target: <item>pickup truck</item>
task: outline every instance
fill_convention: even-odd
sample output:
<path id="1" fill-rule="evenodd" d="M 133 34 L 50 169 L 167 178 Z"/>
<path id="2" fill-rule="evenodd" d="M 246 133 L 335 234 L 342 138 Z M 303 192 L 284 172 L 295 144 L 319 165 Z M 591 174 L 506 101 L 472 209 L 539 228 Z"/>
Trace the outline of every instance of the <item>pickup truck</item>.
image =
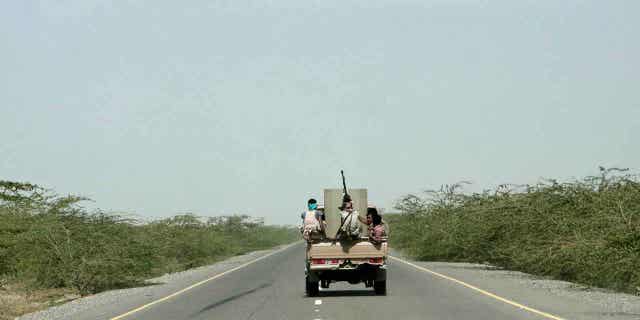
<path id="1" fill-rule="evenodd" d="M 332 282 L 345 281 L 351 284 L 357 284 L 363 282 L 367 288 L 372 287 L 377 295 L 386 295 L 386 276 L 388 248 L 386 238 L 380 244 L 374 244 L 365 238 L 359 240 L 341 241 L 330 241 L 308 242 L 306 252 L 306 292 L 308 296 L 315 296 L 319 294 L 319 287 L 328 288 Z"/>
<path id="2" fill-rule="evenodd" d="M 364 283 L 367 288 L 373 288 L 377 295 L 386 295 L 387 258 L 388 252 L 387 238 L 383 238 L 381 242 L 372 243 L 367 237 L 367 226 L 361 222 L 360 239 L 341 239 L 338 232 L 342 223 L 339 207 L 342 202 L 344 189 L 324 189 L 324 203 L 318 206 L 318 210 L 322 211 L 325 219 L 324 232 L 317 234 L 307 241 L 306 254 L 305 281 L 306 292 L 308 296 L 315 296 L 319 294 L 320 287 L 327 288 L 334 282 L 345 281 L 353 284 Z M 356 210 L 360 218 L 366 218 L 367 211 L 376 207 L 369 204 L 368 200 L 367 189 L 350 189 L 348 193 L 352 199 Z"/>

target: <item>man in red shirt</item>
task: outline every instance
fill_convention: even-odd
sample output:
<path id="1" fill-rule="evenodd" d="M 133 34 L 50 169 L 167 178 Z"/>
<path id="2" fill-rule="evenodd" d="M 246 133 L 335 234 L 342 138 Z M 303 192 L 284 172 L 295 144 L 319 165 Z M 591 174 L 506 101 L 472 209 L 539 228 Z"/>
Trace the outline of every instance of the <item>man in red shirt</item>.
<path id="1" fill-rule="evenodd" d="M 366 218 L 358 217 L 360 221 L 368 226 L 368 235 L 370 240 L 374 243 L 378 243 L 382 242 L 382 238 L 386 237 L 388 232 L 387 231 L 386 223 L 382 221 L 382 218 L 378 212 L 376 208 L 368 208 Z"/>

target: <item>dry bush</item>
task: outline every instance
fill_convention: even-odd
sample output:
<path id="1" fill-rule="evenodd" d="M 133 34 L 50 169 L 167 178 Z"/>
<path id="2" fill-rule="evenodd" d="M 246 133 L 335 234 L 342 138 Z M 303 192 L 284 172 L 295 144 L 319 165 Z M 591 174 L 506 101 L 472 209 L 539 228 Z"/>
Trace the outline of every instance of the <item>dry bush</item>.
<path id="1" fill-rule="evenodd" d="M 640 185 L 638 176 L 627 174 L 625 170 L 600 168 L 600 175 L 565 183 L 549 180 L 539 184 L 515 188 L 504 185 L 494 190 L 470 195 L 459 192 L 459 188 L 448 186 L 436 192 L 430 192 L 421 197 L 410 195 L 399 201 L 397 208 L 403 213 L 388 217 L 394 231 L 393 245 L 418 259 L 481 262 L 486 262 L 510 269 L 634 293 L 640 285 Z"/>
<path id="2" fill-rule="evenodd" d="M 33 289 L 54 288 L 71 288 L 83 295 L 90 294 L 106 290 L 140 285 L 146 279 L 166 272 L 177 271 L 213 262 L 229 256 L 295 241 L 300 236 L 294 228 L 267 226 L 260 220 L 253 220 L 247 216 L 231 216 L 205 220 L 192 214 L 186 214 L 150 223 L 143 223 L 99 211 L 89 212 L 79 205 L 85 198 L 72 196 L 61 197 L 32 184 L 0 181 L 0 275 L 0 279 L 9 279 Z"/>

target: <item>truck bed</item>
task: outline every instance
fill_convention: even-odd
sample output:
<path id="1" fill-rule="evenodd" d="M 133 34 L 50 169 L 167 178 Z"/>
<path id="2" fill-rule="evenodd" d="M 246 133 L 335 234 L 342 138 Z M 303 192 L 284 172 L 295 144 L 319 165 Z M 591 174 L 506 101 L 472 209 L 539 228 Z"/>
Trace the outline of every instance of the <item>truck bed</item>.
<path id="1" fill-rule="evenodd" d="M 310 244 L 307 248 L 307 259 L 343 259 L 347 258 L 351 259 L 366 258 L 377 258 L 386 257 L 388 253 L 388 246 L 386 242 L 376 245 L 367 240 L 363 240 L 355 242 L 322 242 Z"/>

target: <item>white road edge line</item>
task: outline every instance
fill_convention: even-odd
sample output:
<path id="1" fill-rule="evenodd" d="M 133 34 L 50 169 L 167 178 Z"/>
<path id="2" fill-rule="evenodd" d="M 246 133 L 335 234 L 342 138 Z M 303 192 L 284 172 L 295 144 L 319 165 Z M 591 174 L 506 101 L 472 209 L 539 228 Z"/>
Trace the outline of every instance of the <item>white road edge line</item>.
<path id="1" fill-rule="evenodd" d="M 433 275 L 456 283 L 478 292 L 482 294 L 516 307 L 530 312 L 541 316 L 548 319 L 557 320 L 566 320 L 566 319 L 532 308 L 508 299 L 504 298 L 492 293 L 474 286 L 462 281 L 428 269 L 417 265 L 407 261 L 393 256 L 388 256 L 391 258 L 400 262 L 402 262 L 415 268 Z"/>
<path id="2" fill-rule="evenodd" d="M 208 282 L 214 280 L 232 272 L 236 271 L 266 258 L 286 250 L 291 247 L 301 242 L 302 241 L 297 241 L 273 252 L 269 253 L 265 255 L 223 272 L 189 286 L 174 293 L 136 308 L 125 313 L 114 317 L 109 320 L 120 320 L 124 318 L 140 311 L 154 305 L 165 301 Z"/>

